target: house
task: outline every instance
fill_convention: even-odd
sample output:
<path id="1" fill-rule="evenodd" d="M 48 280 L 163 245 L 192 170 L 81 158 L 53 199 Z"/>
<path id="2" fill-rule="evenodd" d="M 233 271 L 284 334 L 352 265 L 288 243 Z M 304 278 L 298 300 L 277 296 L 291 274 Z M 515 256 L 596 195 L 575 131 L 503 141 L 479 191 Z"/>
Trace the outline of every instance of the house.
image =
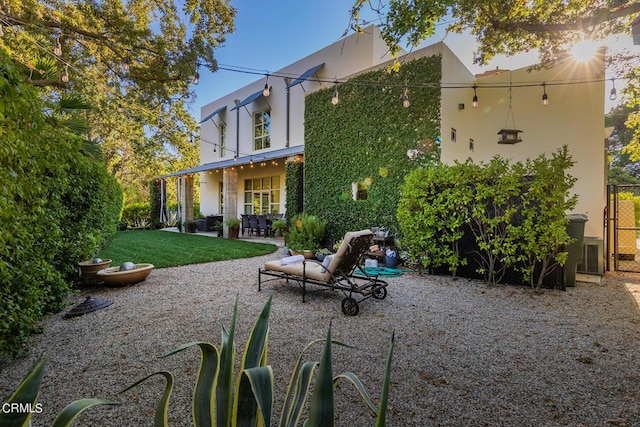
<path id="1" fill-rule="evenodd" d="M 439 121 L 439 135 L 417 135 L 440 143 L 441 160 L 446 163 L 470 160 L 483 163 L 498 155 L 513 161 L 522 161 L 545 153 L 549 155 L 566 144 L 576 163 L 570 173 L 578 179 L 574 191 L 580 197 L 575 213 L 586 213 L 589 217 L 585 230 L 586 237 L 604 239 L 603 212 L 606 202 L 606 153 L 604 149 L 604 53 L 585 63 L 569 59 L 549 69 L 495 70 L 475 77 L 443 42 L 398 57 L 401 62 L 430 57 L 439 57 L 439 81 L 429 83 L 439 91 L 431 103 L 439 103 L 438 117 L 417 118 L 421 120 Z M 186 218 L 188 218 L 193 174 L 200 173 L 201 211 L 206 215 L 222 215 L 226 218 L 236 218 L 245 213 L 285 213 L 285 164 L 305 162 L 305 113 L 309 93 L 334 92 L 337 103 L 340 86 L 373 70 L 384 69 L 393 62 L 377 27 L 371 25 L 364 33 L 354 34 L 204 106 L 201 112 L 201 165 L 160 178 L 179 178 Z M 409 151 L 405 145 L 394 145 L 404 159 L 421 154 L 419 148 L 413 140 Z M 401 88 L 393 87 L 403 97 L 419 95 L 420 90 L 410 88 L 422 83 L 405 81 L 404 96 Z M 358 181 L 345 183 L 355 200 L 361 193 Z M 327 94 L 327 105 L 332 101 Z"/>

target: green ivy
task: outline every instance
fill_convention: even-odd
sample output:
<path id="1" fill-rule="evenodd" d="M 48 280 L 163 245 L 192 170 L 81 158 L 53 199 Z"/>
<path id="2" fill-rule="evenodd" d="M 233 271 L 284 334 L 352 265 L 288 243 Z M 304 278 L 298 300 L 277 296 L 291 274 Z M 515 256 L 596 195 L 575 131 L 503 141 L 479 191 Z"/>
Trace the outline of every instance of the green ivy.
<path id="1" fill-rule="evenodd" d="M 423 162 L 439 158 L 438 147 L 418 161 L 408 159 L 407 150 L 417 148 L 418 141 L 428 139 L 435 142 L 440 130 L 440 103 L 441 57 L 437 55 L 417 59 L 403 64 L 399 71 L 390 73 L 383 69 L 365 73 L 339 85 L 339 104 L 331 105 L 332 87 L 307 95 L 305 107 L 304 211 L 327 220 L 327 234 L 330 241 L 337 241 L 348 231 L 380 226 L 397 229 L 396 210 L 400 195 L 399 188 L 405 176 Z M 411 106 L 404 109 L 401 102 L 406 81 L 425 81 L 434 83 L 433 87 L 409 88 Z M 354 182 L 369 182 L 367 200 L 352 200 L 352 186 Z"/>
<path id="2" fill-rule="evenodd" d="M 285 205 L 285 211 L 288 217 L 290 217 L 303 212 L 303 180 L 304 164 L 300 162 L 286 162 L 285 177 L 286 198 Z"/>

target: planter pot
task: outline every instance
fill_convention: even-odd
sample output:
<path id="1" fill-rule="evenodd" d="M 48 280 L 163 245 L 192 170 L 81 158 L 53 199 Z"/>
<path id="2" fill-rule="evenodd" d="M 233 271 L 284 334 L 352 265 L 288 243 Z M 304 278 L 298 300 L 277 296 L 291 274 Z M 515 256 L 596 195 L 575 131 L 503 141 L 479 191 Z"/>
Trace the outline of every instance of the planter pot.
<path id="1" fill-rule="evenodd" d="M 232 239 L 238 239 L 240 229 L 238 228 L 229 228 L 229 238 Z"/>
<path id="2" fill-rule="evenodd" d="M 93 260 L 83 261 L 78 263 L 79 270 L 80 276 L 84 285 L 95 285 L 99 284 L 103 282 L 101 278 L 97 276 L 97 272 L 105 268 L 109 267 L 112 261 L 111 259 L 106 259 L 99 262 L 94 262 Z"/>
<path id="3" fill-rule="evenodd" d="M 302 255 L 306 258 L 304 259 L 311 259 L 315 258 L 315 255 L 313 251 L 307 250 L 301 251 L 297 251 L 291 250 L 291 255 Z"/>
<path id="4" fill-rule="evenodd" d="M 138 264 L 135 264 L 136 268 L 131 270 L 120 271 L 120 266 L 106 268 L 97 272 L 97 276 L 103 280 L 107 286 L 118 287 L 126 286 L 140 282 L 146 279 L 146 278 L 154 268 L 153 264 L 142 263 Z"/>

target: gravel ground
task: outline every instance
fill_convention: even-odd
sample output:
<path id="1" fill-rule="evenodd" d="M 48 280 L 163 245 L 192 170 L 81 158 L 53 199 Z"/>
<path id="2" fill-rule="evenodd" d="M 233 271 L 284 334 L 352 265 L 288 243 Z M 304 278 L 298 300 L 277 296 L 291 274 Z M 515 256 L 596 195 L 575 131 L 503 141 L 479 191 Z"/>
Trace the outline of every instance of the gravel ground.
<path id="1" fill-rule="evenodd" d="M 200 359 L 196 348 L 165 358 L 158 357 L 186 342 L 201 340 L 220 344 L 220 324 L 229 325 L 235 298 L 240 298 L 236 333 L 238 358 L 242 354 L 247 335 L 269 295 L 273 294 L 269 341 L 269 361 L 275 371 L 276 395 L 274 418 L 278 416 L 295 358 L 307 342 L 324 336 L 331 321 L 333 336 L 355 348 L 333 347 L 334 374 L 347 370 L 358 375 L 374 398 L 379 396 L 391 334 L 396 336 L 388 426 L 640 426 L 640 311 L 640 275 L 608 274 L 601 284 L 583 283 L 566 291 L 546 290 L 538 294 L 524 287 L 503 286 L 489 287 L 479 282 L 408 273 L 389 280 L 388 297 L 383 300 L 370 299 L 361 303 L 358 317 L 343 316 L 340 307 L 342 294 L 334 292 L 311 293 L 303 305 L 300 289 L 280 281 L 267 284 L 261 293 L 257 291 L 257 270 L 265 261 L 277 258 L 278 253 L 262 257 L 154 270 L 146 281 L 127 288 L 85 289 L 68 301 L 75 305 L 89 295 L 114 301 L 109 308 L 65 321 L 59 313 L 43 321 L 44 333 L 33 338 L 31 356 L 16 361 L 0 360 L 0 397 L 5 401 L 32 364 L 46 353 L 48 362 L 40 397 L 44 412 L 34 416 L 33 426 L 49 425 L 54 417 L 68 402 L 85 397 L 112 398 L 124 403 L 118 407 L 93 407 L 80 416 L 75 425 L 98 426 L 127 426 L 152 425 L 153 412 L 164 383 L 159 376 L 127 393 L 115 393 L 150 373 L 166 368 L 177 377 L 169 414 L 171 426 L 190 426 L 191 394 Z M 339 426 L 371 426 L 374 421 L 353 389 L 345 383 L 336 393 Z M 321 344 L 311 349 L 307 358 L 318 360 L 321 350 Z"/>

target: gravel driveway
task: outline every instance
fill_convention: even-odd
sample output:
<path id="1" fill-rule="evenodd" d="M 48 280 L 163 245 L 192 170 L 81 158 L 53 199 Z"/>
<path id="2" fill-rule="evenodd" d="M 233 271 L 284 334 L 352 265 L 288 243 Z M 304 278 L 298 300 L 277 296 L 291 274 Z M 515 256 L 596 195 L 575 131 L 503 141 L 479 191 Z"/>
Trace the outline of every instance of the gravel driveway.
<path id="1" fill-rule="evenodd" d="M 247 335 L 269 295 L 273 294 L 269 341 L 269 362 L 275 371 L 276 399 L 273 418 L 277 419 L 293 364 L 305 343 L 324 336 L 331 321 L 333 337 L 355 348 L 333 347 L 334 374 L 347 370 L 357 374 L 375 399 L 379 395 L 391 333 L 396 334 L 388 426 L 640 426 L 640 275 L 608 274 L 601 284 L 583 283 L 566 291 L 546 290 L 538 294 L 524 287 L 504 286 L 488 287 L 480 282 L 411 273 L 389 279 L 388 298 L 362 302 L 358 317 L 344 317 L 339 306 L 343 295 L 332 291 L 310 294 L 303 305 L 300 290 L 281 281 L 270 283 L 257 292 L 257 270 L 264 262 L 278 257 L 277 253 L 268 256 L 154 270 L 146 281 L 127 288 L 85 289 L 69 300 L 76 305 L 87 295 L 113 300 L 111 307 L 65 321 L 60 313 L 44 320 L 44 333 L 33 338 L 31 356 L 16 361 L 0 360 L 0 397 L 5 401 L 32 364 L 45 353 L 49 360 L 40 397 L 44 412 L 33 417 L 34 426 L 49 425 L 55 415 L 69 402 L 84 397 L 112 398 L 123 402 L 123 406 L 90 408 L 77 419 L 76 426 L 127 426 L 152 425 L 154 407 L 164 385 L 160 376 L 122 395 L 115 393 L 152 372 L 166 368 L 177 377 L 169 414 L 171 426 L 191 425 L 191 393 L 200 358 L 195 348 L 167 358 L 158 357 L 183 343 L 199 340 L 220 344 L 220 324 L 229 325 L 235 298 L 240 298 L 236 340 L 238 359 L 242 354 Z M 339 426 L 371 426 L 374 420 L 354 390 L 344 383 L 336 393 Z M 307 358 L 319 360 L 321 345 L 311 349 Z"/>

